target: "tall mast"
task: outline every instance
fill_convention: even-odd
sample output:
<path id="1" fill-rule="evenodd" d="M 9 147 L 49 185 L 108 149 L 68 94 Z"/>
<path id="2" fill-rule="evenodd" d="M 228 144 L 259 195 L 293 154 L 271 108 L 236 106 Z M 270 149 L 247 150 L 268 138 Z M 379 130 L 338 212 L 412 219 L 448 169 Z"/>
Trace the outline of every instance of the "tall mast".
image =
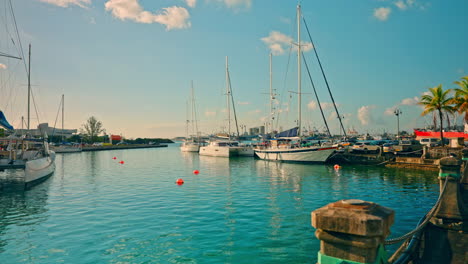
<path id="1" fill-rule="evenodd" d="M 30 83 L 31 65 L 31 44 L 29 44 L 29 53 L 28 78 L 28 99 L 27 116 L 27 128 L 29 132 L 30 126 L 30 101 L 31 87 Z"/>
<path id="2" fill-rule="evenodd" d="M 62 94 L 62 142 L 63 142 L 65 137 L 64 134 L 64 94 Z"/>
<path id="3" fill-rule="evenodd" d="M 192 133 L 196 133 L 194 120 L 195 119 L 194 116 L 195 109 L 194 108 L 194 96 L 193 79 L 191 82 L 191 117 L 192 129 Z M 194 140 L 193 138 L 192 141 Z"/>
<path id="4" fill-rule="evenodd" d="M 301 51 L 300 30 L 300 25 L 301 7 L 299 3 L 297 6 L 297 38 L 298 38 L 297 42 L 298 50 L 297 54 L 298 66 L 298 134 L 300 137 L 301 133 Z"/>
<path id="5" fill-rule="evenodd" d="M 231 132 L 230 129 L 231 129 L 230 108 L 230 92 L 229 81 L 228 64 L 228 56 L 226 56 L 226 82 L 227 100 L 227 105 L 228 123 L 228 137 L 230 141 Z"/>
<path id="6" fill-rule="evenodd" d="M 272 55 L 270 52 L 269 56 L 269 60 L 270 80 L 270 111 L 269 124 L 270 122 L 269 131 L 272 132 L 273 130 L 273 123 L 272 119 L 273 113 L 273 97 L 272 80 Z"/>

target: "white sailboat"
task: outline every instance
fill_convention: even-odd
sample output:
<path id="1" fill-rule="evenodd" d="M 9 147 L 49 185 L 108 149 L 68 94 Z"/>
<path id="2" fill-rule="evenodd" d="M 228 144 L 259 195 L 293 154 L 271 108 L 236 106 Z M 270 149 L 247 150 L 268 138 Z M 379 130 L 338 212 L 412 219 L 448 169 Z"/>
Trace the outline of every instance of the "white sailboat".
<path id="1" fill-rule="evenodd" d="M 259 159 L 280 161 L 299 162 L 313 162 L 322 163 L 326 161 L 336 149 L 336 147 L 330 146 L 303 146 L 301 138 L 301 92 L 301 41 L 300 32 L 301 6 L 297 5 L 297 44 L 298 50 L 297 54 L 298 64 L 298 127 L 286 132 L 285 135 L 279 134 L 276 139 L 269 141 L 267 146 L 260 146 L 255 149 L 255 154 Z M 292 136 L 290 132 L 293 132 Z"/>
<path id="2" fill-rule="evenodd" d="M 192 80 L 191 86 L 191 101 L 190 99 L 191 108 L 190 106 L 191 112 L 191 120 L 189 120 L 187 115 L 186 128 L 186 137 L 185 141 L 181 144 L 180 148 L 182 152 L 199 152 L 200 146 L 200 142 L 199 137 L 197 141 L 194 135 L 190 136 L 189 133 L 189 125 L 191 122 L 192 126 L 192 130 L 196 135 L 197 138 L 199 133 L 198 130 L 198 126 L 196 116 L 195 100 L 194 97 L 193 81 Z"/>
<path id="3" fill-rule="evenodd" d="M 50 150 L 47 141 L 47 134 L 42 139 L 28 138 L 28 135 L 18 135 L 14 134 L 0 140 L 1 151 L 0 152 L 0 188 L 6 185 L 13 184 L 27 187 L 43 180 L 47 179 L 48 176 L 52 175 L 55 170 L 55 152 Z M 30 77 L 31 45 L 29 45 L 29 56 L 28 79 L 28 110 L 27 129 L 30 130 L 30 100 L 31 92 Z M 14 128 L 10 125 L 0 110 L 0 125 L 10 131 L 14 131 Z"/>
<path id="4" fill-rule="evenodd" d="M 243 145 L 239 142 L 235 140 L 231 140 L 231 121 L 230 104 L 232 97 L 228 67 L 228 58 L 226 55 L 226 80 L 227 102 L 228 128 L 228 134 L 226 140 L 218 140 L 220 139 L 210 141 L 208 145 L 200 147 L 199 155 L 222 157 L 245 156 L 254 157 L 254 151 L 252 147 L 247 145 Z"/>

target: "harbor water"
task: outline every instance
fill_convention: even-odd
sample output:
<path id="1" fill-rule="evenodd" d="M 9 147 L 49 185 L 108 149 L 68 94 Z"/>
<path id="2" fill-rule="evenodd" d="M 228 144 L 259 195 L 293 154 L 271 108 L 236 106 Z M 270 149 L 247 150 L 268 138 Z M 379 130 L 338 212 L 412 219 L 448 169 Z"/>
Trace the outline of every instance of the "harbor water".
<path id="1" fill-rule="evenodd" d="M 319 242 L 314 235 L 310 214 L 313 210 L 341 199 L 357 198 L 378 203 L 396 211 L 391 237 L 401 235 L 413 229 L 419 220 L 433 205 L 438 195 L 437 173 L 431 172 L 402 170 L 368 166 L 344 166 L 338 171 L 331 165 L 308 165 L 271 162 L 249 158 L 236 158 L 232 159 L 200 156 L 195 153 L 181 153 L 176 143 L 166 148 L 88 152 L 57 155 L 55 173 L 51 178 L 27 191 L 11 191 L 0 193 L 0 264 L 31 263 L 294 263 L 316 263 Z M 175 182 L 179 177 L 186 182 L 179 187 Z M 193 174 L 193 170 L 200 170 L 198 175 Z"/>

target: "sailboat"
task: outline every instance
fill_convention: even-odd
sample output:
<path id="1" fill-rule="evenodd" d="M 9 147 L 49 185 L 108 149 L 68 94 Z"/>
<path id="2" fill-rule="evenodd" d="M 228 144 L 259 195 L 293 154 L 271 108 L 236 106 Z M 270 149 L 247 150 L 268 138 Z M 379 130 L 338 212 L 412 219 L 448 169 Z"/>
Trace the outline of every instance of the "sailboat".
<path id="1" fill-rule="evenodd" d="M 252 147 L 247 145 L 243 145 L 238 141 L 231 138 L 231 108 L 230 103 L 232 99 L 232 93 L 230 84 L 230 80 L 228 66 L 228 58 L 226 55 L 226 84 L 227 106 L 228 128 L 228 132 L 225 139 L 221 140 L 219 139 L 211 140 L 207 146 L 200 147 L 199 155 L 222 157 L 246 156 L 254 157 L 254 151 Z"/>
<path id="2" fill-rule="evenodd" d="M 10 136 L 0 139 L 0 188 L 6 185 L 12 184 L 16 186 L 28 187 L 46 179 L 55 172 L 55 152 L 50 150 L 47 140 L 47 134 L 42 138 L 33 138 L 28 135 L 17 135 L 13 127 L 9 123 L 1 110 L 0 112 L 0 126 L 4 127 L 9 132 L 13 132 Z M 30 102 L 31 90 L 30 77 L 31 45 L 29 45 L 29 56 L 28 79 L 28 112 L 27 127 L 28 133 L 30 128 Z"/>
<path id="3" fill-rule="evenodd" d="M 191 120 L 189 120 L 187 116 L 186 127 L 186 138 L 185 142 L 182 143 L 180 148 L 182 152 L 199 152 L 200 146 L 200 140 L 196 141 L 194 136 L 190 137 L 189 132 L 189 125 L 191 122 L 192 126 L 192 132 L 195 132 L 197 137 L 198 137 L 198 127 L 196 117 L 195 102 L 194 95 L 193 82 L 192 80 L 191 87 L 191 101 L 190 99 L 191 108 L 190 106 L 191 112 Z"/>
<path id="4" fill-rule="evenodd" d="M 65 137 L 62 135 L 62 143 L 58 146 L 53 147 L 53 150 L 57 153 L 70 153 L 81 152 L 82 150 L 81 144 L 77 145 L 75 145 L 65 142 Z M 62 134 L 64 134 L 65 133 L 64 124 L 64 108 L 65 100 L 63 93 L 62 95 L 61 105 L 62 111 Z"/>
<path id="5" fill-rule="evenodd" d="M 300 32 L 301 6 L 297 4 L 297 44 L 298 50 L 297 54 L 298 62 L 298 122 L 297 126 L 289 130 L 281 132 L 275 136 L 275 139 L 269 140 L 265 146 L 258 146 L 255 150 L 255 154 L 259 159 L 292 162 L 298 162 L 323 163 L 330 157 L 337 147 L 329 146 L 309 146 L 303 143 L 301 136 L 301 53 L 301 41 Z"/>

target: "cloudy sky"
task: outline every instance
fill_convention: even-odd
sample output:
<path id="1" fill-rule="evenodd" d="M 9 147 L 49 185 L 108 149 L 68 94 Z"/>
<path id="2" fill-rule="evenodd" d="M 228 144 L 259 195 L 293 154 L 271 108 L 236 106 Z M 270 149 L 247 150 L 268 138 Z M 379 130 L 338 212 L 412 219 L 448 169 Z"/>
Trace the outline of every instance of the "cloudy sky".
<path id="1" fill-rule="evenodd" d="M 275 107 L 279 113 L 279 127 L 292 128 L 297 115 L 297 94 L 289 92 L 297 89 L 297 60 L 292 42 L 296 42 L 296 1 L 246 0 L 14 0 L 13 6 L 25 56 L 28 44 L 32 43 L 32 84 L 39 120 L 34 109 L 32 127 L 39 122 L 55 123 L 61 95 L 65 94 L 66 127 L 79 128 L 89 116 L 95 116 L 102 121 L 108 133 L 122 134 L 127 137 L 171 137 L 184 135 L 190 84 L 193 79 L 200 128 L 205 134 L 223 130 L 227 125 L 225 91 L 225 57 L 229 56 L 229 69 L 239 124 L 251 127 L 264 124 L 269 117 L 269 54 L 273 53 L 273 86 L 277 93 Z M 453 82 L 468 74 L 468 51 L 465 12 L 468 8 L 468 2 L 463 0 L 444 1 L 440 0 L 330 0 L 326 1 L 302 1 L 303 15 L 307 22 L 345 126 L 363 132 L 378 133 L 396 131 L 395 107 L 401 109 L 400 126 L 406 130 L 431 124 L 431 119 L 420 116 L 421 108 L 415 104 L 428 88 L 441 84 L 446 88 L 454 88 Z M 26 76 L 23 62 L 0 57 L 0 107 L 14 126 L 19 126 L 26 109 Z M 313 53 L 313 49 L 304 26 L 302 26 L 302 46 L 327 119 L 334 134 L 339 134 L 337 117 Z M 323 130 L 323 124 L 308 76 L 303 66 L 303 126 Z M 0 52 L 20 54 L 8 9 L 8 0 L 0 0 Z"/>

